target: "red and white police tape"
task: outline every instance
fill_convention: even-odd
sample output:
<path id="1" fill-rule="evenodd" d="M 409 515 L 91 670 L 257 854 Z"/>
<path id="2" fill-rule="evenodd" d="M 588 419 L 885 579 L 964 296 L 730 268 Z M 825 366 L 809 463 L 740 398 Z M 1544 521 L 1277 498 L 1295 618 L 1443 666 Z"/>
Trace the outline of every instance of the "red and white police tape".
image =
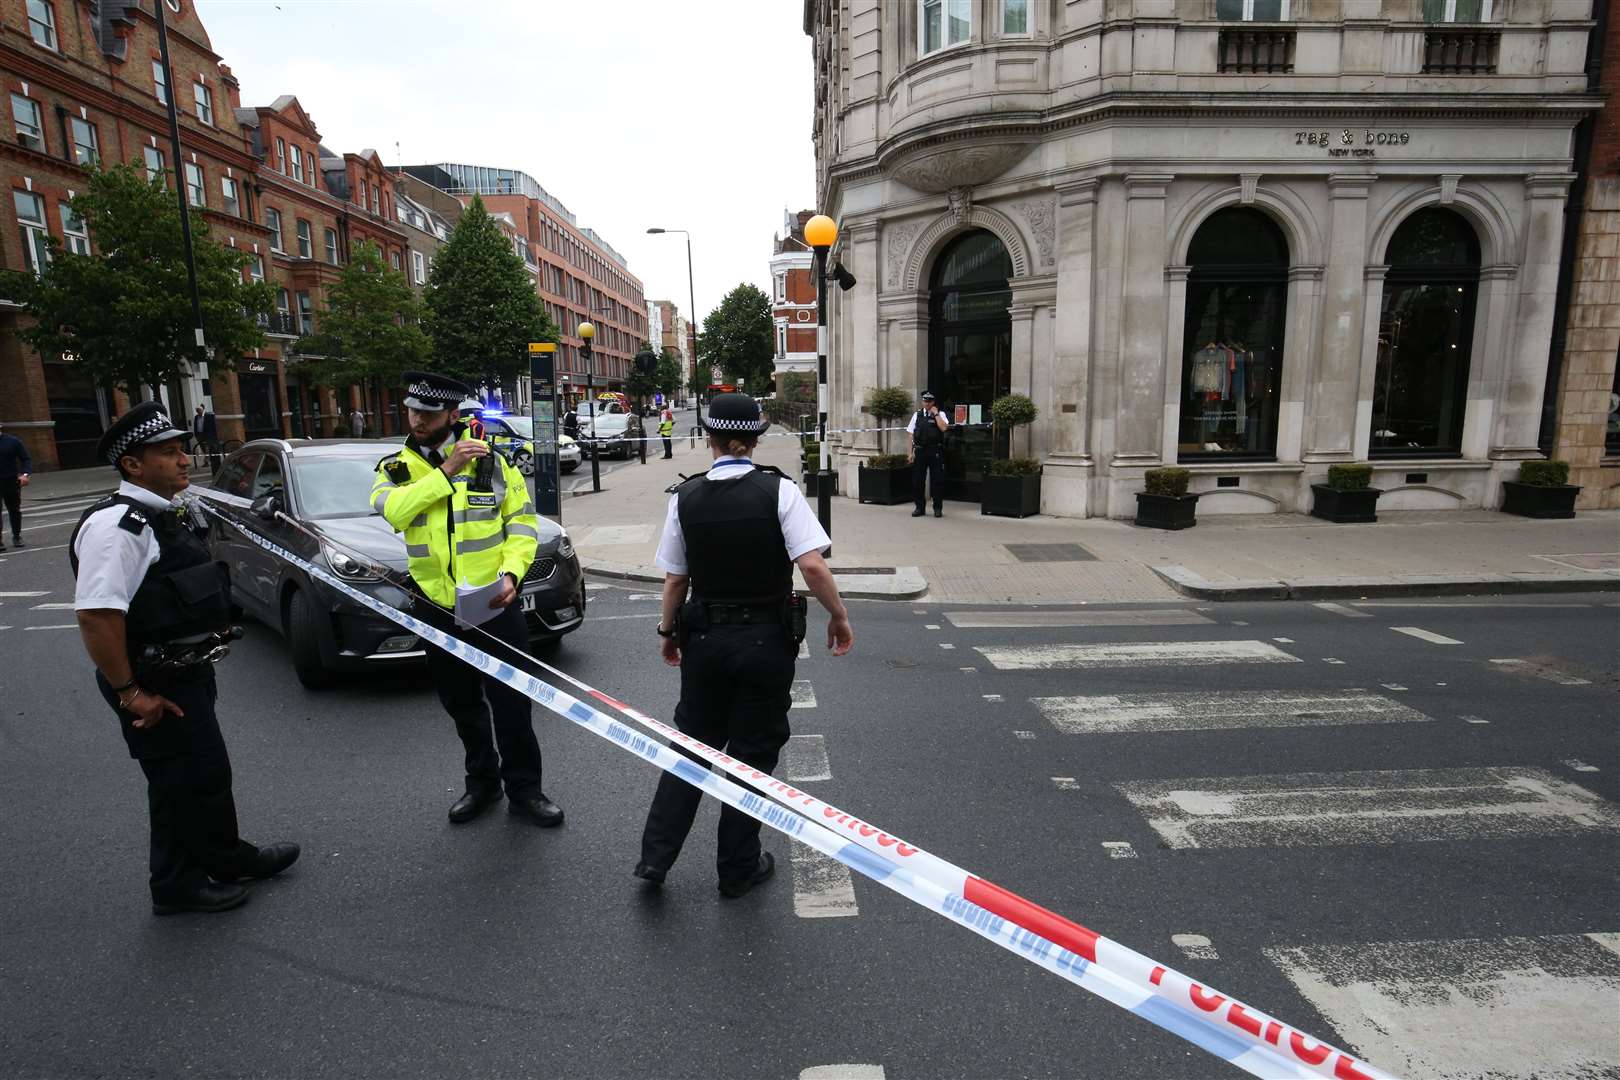
<path id="1" fill-rule="evenodd" d="M 218 493 L 209 492 L 204 506 L 253 543 L 299 567 L 314 578 L 495 678 L 550 710 L 693 784 L 724 802 L 1036 964 L 1184 1038 L 1258 1077 L 1331 1077 L 1337 1080 L 1387 1080 L 1387 1073 L 1147 957 L 875 828 L 762 772 L 754 770 L 538 660 L 532 661 L 782 802 L 772 803 L 644 736 L 640 736 L 584 702 L 426 622 L 379 601 L 259 534 L 217 507 Z"/>

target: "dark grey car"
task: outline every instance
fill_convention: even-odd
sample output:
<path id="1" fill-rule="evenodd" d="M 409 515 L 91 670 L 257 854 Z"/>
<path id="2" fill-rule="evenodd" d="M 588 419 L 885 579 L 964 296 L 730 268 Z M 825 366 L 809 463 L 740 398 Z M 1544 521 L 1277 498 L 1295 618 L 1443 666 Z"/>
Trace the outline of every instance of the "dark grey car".
<path id="1" fill-rule="evenodd" d="M 405 578 L 407 560 L 403 538 L 368 503 L 378 460 L 395 450 L 389 444 L 365 440 L 263 440 L 250 442 L 227 458 L 211 484 L 198 495 L 225 494 L 236 521 L 390 606 L 406 607 L 411 597 L 354 556 L 360 554 Z M 246 612 L 288 638 L 295 670 L 304 686 L 329 686 L 338 671 L 381 667 L 424 657 L 424 645 L 414 635 L 243 537 L 236 527 L 211 516 L 208 541 L 216 559 L 229 568 L 234 597 Z M 533 641 L 552 642 L 582 625 L 587 597 L 578 560 L 565 531 L 550 519 L 540 518 L 540 544 L 518 593 Z M 248 504 L 269 496 L 286 515 L 331 542 L 319 542 L 286 523 L 249 512 Z"/>

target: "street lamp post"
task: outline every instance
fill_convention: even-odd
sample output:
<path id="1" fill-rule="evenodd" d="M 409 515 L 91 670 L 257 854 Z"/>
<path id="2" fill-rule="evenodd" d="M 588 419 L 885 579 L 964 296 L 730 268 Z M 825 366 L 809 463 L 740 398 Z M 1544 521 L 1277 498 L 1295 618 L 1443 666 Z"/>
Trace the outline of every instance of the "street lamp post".
<path id="1" fill-rule="evenodd" d="M 826 264 L 829 250 L 837 238 L 837 225 L 831 218 L 818 214 L 806 223 L 803 235 L 814 251 L 814 274 L 817 296 L 818 413 L 819 467 L 817 478 L 818 519 L 823 529 L 831 538 L 831 498 L 833 475 L 830 469 L 830 455 L 826 430 L 829 397 L 828 390 Z"/>
<path id="2" fill-rule="evenodd" d="M 587 384 L 586 401 L 589 409 L 590 435 L 587 445 L 590 451 L 593 492 L 600 492 L 599 456 L 596 441 L 595 421 L 597 417 L 597 407 L 594 395 L 592 347 L 595 329 L 589 321 L 578 324 L 577 333 L 582 340 L 581 353 L 584 364 Z"/>
<path id="3" fill-rule="evenodd" d="M 686 229 L 669 229 L 658 227 L 651 227 L 646 230 L 648 234 L 682 233 L 685 237 L 688 260 L 690 326 L 692 331 L 690 342 L 692 370 L 695 372 L 698 361 L 697 350 L 697 315 L 695 305 L 695 294 L 690 234 Z M 694 388 L 694 393 L 701 409 L 702 391 Z"/>

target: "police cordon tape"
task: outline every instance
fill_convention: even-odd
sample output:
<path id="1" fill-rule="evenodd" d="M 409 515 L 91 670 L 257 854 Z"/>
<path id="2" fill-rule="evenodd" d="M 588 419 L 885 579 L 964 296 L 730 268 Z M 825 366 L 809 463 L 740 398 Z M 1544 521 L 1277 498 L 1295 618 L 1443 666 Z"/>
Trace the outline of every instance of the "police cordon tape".
<path id="1" fill-rule="evenodd" d="M 379 601 L 259 534 L 214 504 L 229 499 L 211 491 L 199 504 L 253 543 L 549 709 L 806 845 L 1041 967 L 1128 1010 L 1255 1075 L 1265 1077 L 1332 1077 L 1338 1080 L 1383 1080 L 1391 1075 L 1151 959 L 869 825 L 758 770 L 754 770 L 526 654 L 519 654 L 768 794 L 788 804 L 772 803 L 644 736 L 638 735 L 588 704 L 426 622 Z M 821 822 L 804 812 L 819 807 Z M 833 830 L 835 825 L 851 833 L 847 838 Z"/>

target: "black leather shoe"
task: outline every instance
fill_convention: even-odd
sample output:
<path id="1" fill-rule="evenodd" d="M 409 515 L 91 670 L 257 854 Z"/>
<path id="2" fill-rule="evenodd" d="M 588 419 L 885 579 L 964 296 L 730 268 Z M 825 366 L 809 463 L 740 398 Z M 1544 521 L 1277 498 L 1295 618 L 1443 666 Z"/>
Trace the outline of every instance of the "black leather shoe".
<path id="1" fill-rule="evenodd" d="M 943 516 L 942 509 L 943 508 L 937 507 L 934 510 L 934 515 L 936 518 L 940 518 Z"/>
<path id="2" fill-rule="evenodd" d="M 638 861 L 633 870 L 633 875 L 653 885 L 661 885 L 665 880 L 667 871 L 654 869 L 648 866 L 643 862 Z"/>
<path id="3" fill-rule="evenodd" d="M 12 543 L 15 548 L 23 548 L 28 545 L 20 538 L 14 538 Z"/>
<path id="4" fill-rule="evenodd" d="M 281 873 L 298 860 L 300 853 L 300 847 L 294 843 L 281 843 L 260 848 L 256 858 L 249 868 L 238 880 L 261 880 L 273 877 Z"/>
<path id="5" fill-rule="evenodd" d="M 240 885 L 207 883 L 188 894 L 165 901 L 153 900 L 153 911 L 156 916 L 166 916 L 188 912 L 210 913 L 226 911 L 240 906 L 249 899 L 250 892 Z"/>
<path id="6" fill-rule="evenodd" d="M 921 517 L 925 516 L 925 510 L 918 508 L 912 512 L 912 517 Z"/>
<path id="7" fill-rule="evenodd" d="M 498 789 L 469 790 L 451 806 L 448 812 L 449 822 L 457 824 L 470 822 L 485 812 L 488 808 L 501 799 L 503 793 Z"/>
<path id="8" fill-rule="evenodd" d="M 564 821 L 564 811 L 542 793 L 536 793 L 531 795 L 508 796 L 509 814 L 527 819 L 541 827 L 559 827 Z"/>
<path id="9" fill-rule="evenodd" d="M 718 887 L 723 897 L 730 899 L 740 898 L 747 893 L 755 886 L 769 879 L 774 873 L 774 857 L 769 853 L 762 853 L 754 872 L 748 877 L 737 882 L 720 881 Z"/>

